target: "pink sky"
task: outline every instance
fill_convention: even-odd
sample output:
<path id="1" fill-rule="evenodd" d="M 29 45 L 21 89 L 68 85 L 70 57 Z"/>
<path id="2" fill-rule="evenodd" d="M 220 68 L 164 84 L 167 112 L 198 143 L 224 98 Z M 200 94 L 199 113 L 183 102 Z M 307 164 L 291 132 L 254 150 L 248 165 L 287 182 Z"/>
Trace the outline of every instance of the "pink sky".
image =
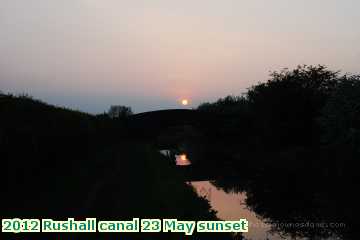
<path id="1" fill-rule="evenodd" d="M 279 0 L 269 1 L 261 0 L 245 1 L 231 0 L 217 1 L 213 0 L 181 1 L 156 0 L 152 1 L 109 0 L 105 1 L 89 0 L 65 0 L 59 1 L 37 0 L 33 1 L 15 0 L 3 0 L 0 9 L 0 27 L 1 31 L 0 46 L 0 90 L 5 92 L 26 93 L 51 103 L 95 113 L 105 111 L 112 104 L 130 105 L 137 112 L 149 110 L 179 107 L 179 98 L 189 98 L 193 107 L 204 101 L 212 101 L 230 94 L 240 94 L 253 84 L 267 80 L 269 71 L 287 67 L 292 68 L 299 64 L 324 64 L 335 70 L 358 73 L 360 58 L 360 28 L 358 28 L 360 2 L 355 0 L 309 0 L 295 1 Z"/>

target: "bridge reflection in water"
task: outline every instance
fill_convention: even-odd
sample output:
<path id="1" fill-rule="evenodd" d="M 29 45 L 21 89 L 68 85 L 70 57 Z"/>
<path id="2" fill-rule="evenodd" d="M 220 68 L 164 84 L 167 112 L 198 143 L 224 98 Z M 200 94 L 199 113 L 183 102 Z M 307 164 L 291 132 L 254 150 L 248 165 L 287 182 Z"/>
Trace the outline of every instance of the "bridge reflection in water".
<path id="1" fill-rule="evenodd" d="M 292 239 L 282 237 L 275 233 L 270 233 L 270 225 L 265 223 L 261 218 L 257 216 L 255 212 L 251 211 L 245 203 L 246 197 L 246 193 L 227 193 L 220 189 L 214 186 L 208 176 L 204 175 L 202 178 L 200 172 L 196 166 L 192 165 L 190 160 L 184 152 L 183 154 L 175 155 L 175 163 L 179 166 L 179 170 L 184 174 L 185 182 L 194 188 L 198 195 L 208 200 L 212 208 L 216 211 L 219 218 L 223 220 L 238 220 L 245 217 L 249 222 L 249 232 L 244 234 L 245 239 L 258 240 L 262 240 L 266 239 L 269 240 Z M 170 151 L 166 150 L 162 150 L 161 153 L 170 157 Z"/>
<path id="2" fill-rule="evenodd" d="M 176 155 L 176 165 L 181 166 L 187 166 L 191 165 L 191 163 L 186 154 L 179 154 L 181 155 Z"/>

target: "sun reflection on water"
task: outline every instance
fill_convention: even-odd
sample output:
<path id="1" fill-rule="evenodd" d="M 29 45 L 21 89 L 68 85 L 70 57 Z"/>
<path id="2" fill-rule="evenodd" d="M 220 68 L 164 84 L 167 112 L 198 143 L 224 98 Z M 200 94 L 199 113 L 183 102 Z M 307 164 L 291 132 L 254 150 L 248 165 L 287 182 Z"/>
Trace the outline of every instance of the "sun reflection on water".
<path id="1" fill-rule="evenodd" d="M 176 164 L 179 165 L 183 165 L 181 166 L 187 165 L 191 165 L 191 163 L 187 157 L 187 155 L 185 154 L 179 154 L 181 155 L 176 155 Z"/>

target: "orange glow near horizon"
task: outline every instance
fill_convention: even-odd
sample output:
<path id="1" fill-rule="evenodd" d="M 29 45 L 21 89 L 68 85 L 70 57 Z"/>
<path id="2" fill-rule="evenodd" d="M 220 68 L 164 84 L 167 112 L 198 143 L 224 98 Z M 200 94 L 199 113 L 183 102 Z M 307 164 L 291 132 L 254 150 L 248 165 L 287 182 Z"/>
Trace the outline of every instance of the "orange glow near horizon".
<path id="1" fill-rule="evenodd" d="M 189 100 L 187 99 L 183 99 L 182 98 L 181 103 L 183 106 L 187 106 L 189 104 Z"/>

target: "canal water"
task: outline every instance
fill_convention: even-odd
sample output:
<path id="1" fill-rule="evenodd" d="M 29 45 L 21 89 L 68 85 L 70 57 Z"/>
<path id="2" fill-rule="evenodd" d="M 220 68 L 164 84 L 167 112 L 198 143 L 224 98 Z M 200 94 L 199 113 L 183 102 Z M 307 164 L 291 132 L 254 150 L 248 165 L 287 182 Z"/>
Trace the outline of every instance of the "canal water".
<path id="1" fill-rule="evenodd" d="M 247 219 L 249 223 L 249 232 L 243 234 L 246 240 L 294 240 L 289 236 L 281 236 L 276 232 L 271 231 L 271 226 L 263 219 L 259 216 L 246 205 L 246 192 L 234 193 L 227 193 L 221 189 L 215 186 L 209 181 L 194 181 L 186 183 L 192 186 L 199 196 L 206 198 L 209 202 L 212 208 L 216 211 L 219 218 L 223 220 L 232 220 Z M 191 165 L 191 161 L 185 153 L 183 154 L 175 155 L 175 161 L 176 165 Z M 165 155 L 170 156 L 170 150 L 161 150 L 160 152 Z M 335 237 L 333 238 L 326 238 L 326 240 L 338 240 L 339 238 Z M 309 238 L 296 238 L 296 240 L 304 240 Z M 325 240 L 325 238 L 321 238 L 319 239 Z"/>
<path id="2" fill-rule="evenodd" d="M 246 193 L 227 193 L 222 190 L 217 188 L 209 181 L 201 181 L 197 182 L 188 182 L 196 191 L 199 196 L 206 198 L 209 202 L 213 209 L 217 211 L 217 215 L 220 219 L 225 220 L 238 220 L 243 217 L 249 221 L 249 232 L 244 234 L 244 237 L 249 240 L 269 240 L 292 239 L 282 237 L 275 233 L 270 232 L 271 228 L 270 225 L 266 224 L 263 220 L 247 207 L 245 203 L 246 197 Z M 175 155 L 176 159 L 175 161 L 177 165 L 189 165 L 192 163 L 184 153 L 179 155 Z M 163 155 L 167 152 L 162 151 Z"/>
<path id="3" fill-rule="evenodd" d="M 217 188 L 208 181 L 202 181 L 200 182 L 193 182 L 187 183 L 192 185 L 195 189 L 199 196 L 205 197 L 209 202 L 213 209 L 217 211 L 217 215 L 220 219 L 225 220 L 239 220 L 240 218 L 244 218 L 248 220 L 249 224 L 249 232 L 244 234 L 245 238 L 250 240 L 263 240 L 267 239 L 271 240 L 290 239 L 292 238 L 283 238 L 276 234 L 270 234 L 270 225 L 267 224 L 259 217 L 247 207 L 245 203 L 246 197 L 246 193 L 226 193 L 222 190 Z"/>

